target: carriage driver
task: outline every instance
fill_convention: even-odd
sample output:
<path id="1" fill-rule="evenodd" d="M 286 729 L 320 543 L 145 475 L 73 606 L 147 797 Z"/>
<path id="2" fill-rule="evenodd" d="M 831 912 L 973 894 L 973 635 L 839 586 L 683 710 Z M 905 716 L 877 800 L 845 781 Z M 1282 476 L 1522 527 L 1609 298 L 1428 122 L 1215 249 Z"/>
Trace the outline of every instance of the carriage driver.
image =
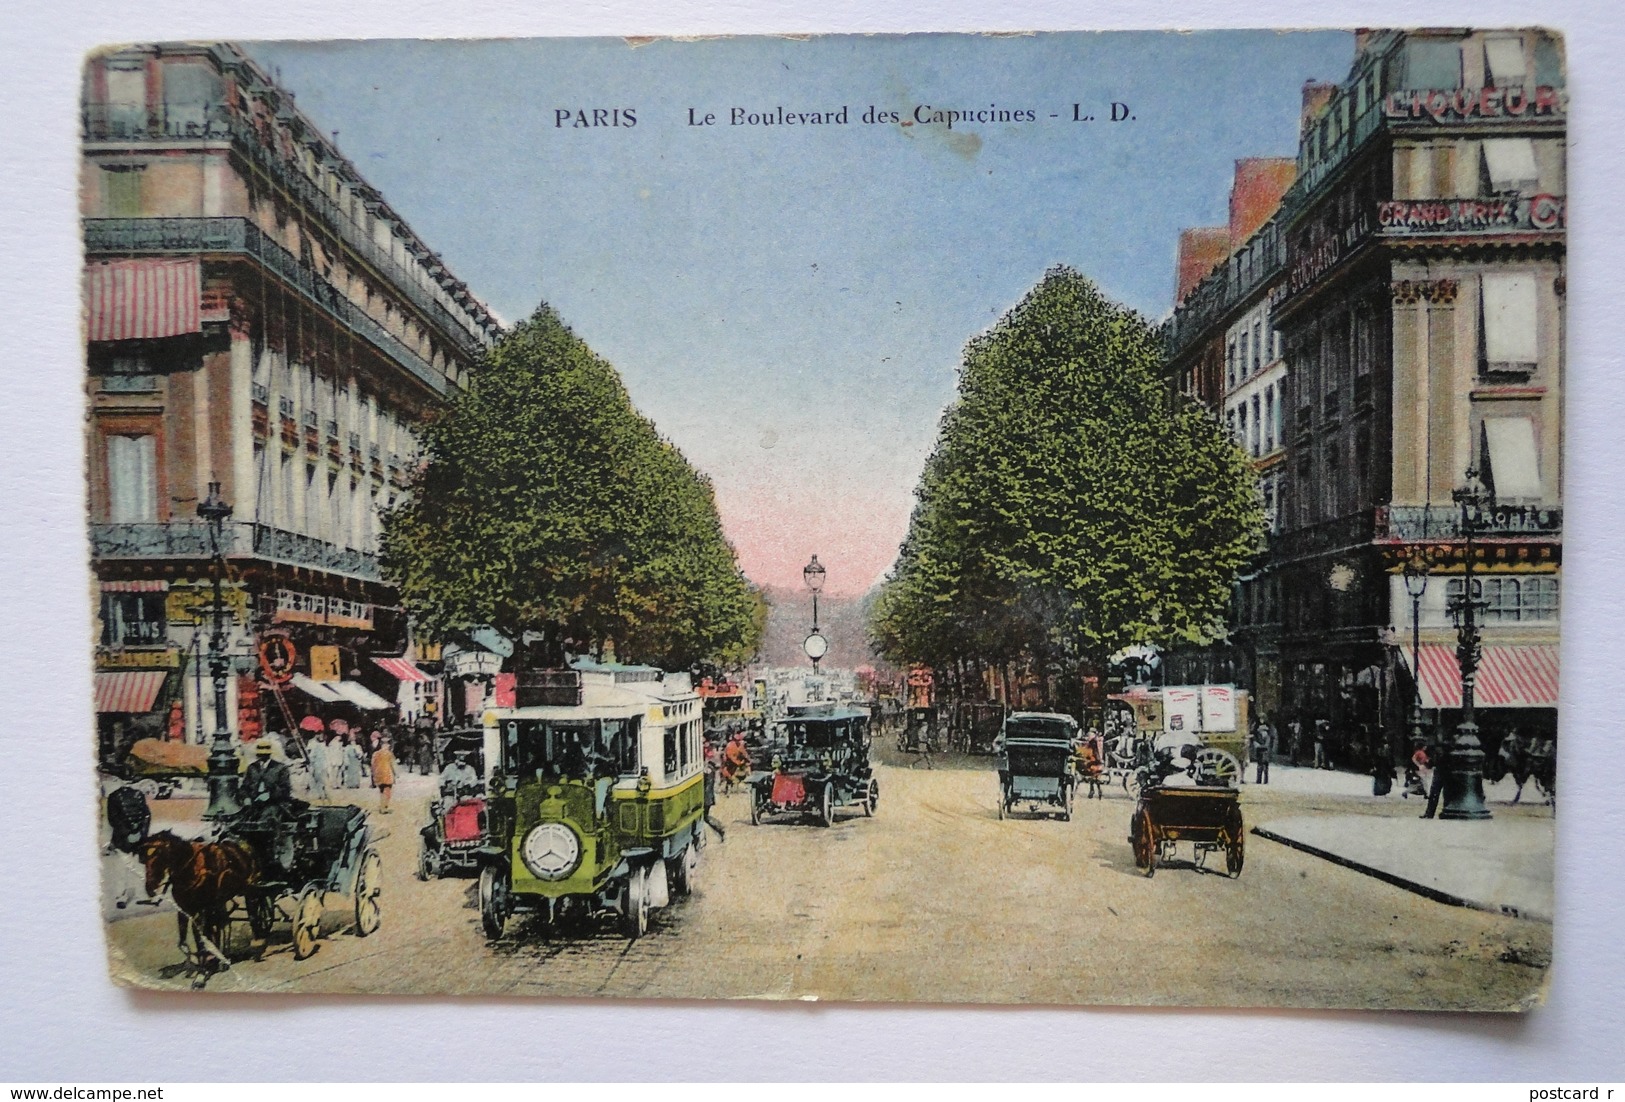
<path id="1" fill-rule="evenodd" d="M 255 743 L 255 760 L 248 765 L 239 784 L 239 801 L 247 812 L 265 805 L 289 805 L 292 801 L 291 771 L 287 764 L 272 758 L 273 744 L 269 738 L 262 738 Z"/>

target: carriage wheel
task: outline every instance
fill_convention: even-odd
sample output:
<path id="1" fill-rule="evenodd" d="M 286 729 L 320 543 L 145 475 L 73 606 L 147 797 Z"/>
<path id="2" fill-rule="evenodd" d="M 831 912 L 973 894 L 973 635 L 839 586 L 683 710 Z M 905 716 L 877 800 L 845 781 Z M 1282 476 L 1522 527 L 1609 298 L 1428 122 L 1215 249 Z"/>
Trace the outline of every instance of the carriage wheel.
<path id="1" fill-rule="evenodd" d="M 1203 747 L 1196 752 L 1192 760 L 1193 775 L 1202 783 L 1219 784 L 1232 787 L 1239 783 L 1241 768 L 1239 761 L 1229 753 L 1217 747 Z"/>
<path id="2" fill-rule="evenodd" d="M 1063 790 L 1062 812 L 1060 817 L 1062 821 L 1071 821 L 1073 809 L 1074 791 L 1073 786 L 1067 785 Z"/>
<path id="3" fill-rule="evenodd" d="M 623 897 L 623 909 L 620 922 L 622 934 L 630 940 L 636 940 L 648 932 L 650 909 L 649 875 L 647 865 L 634 867 L 628 878 Z"/>
<path id="4" fill-rule="evenodd" d="M 1154 876 L 1159 856 L 1159 847 L 1154 826 L 1149 811 L 1143 809 L 1138 812 L 1134 821 L 1134 843 L 1136 864 L 1148 878 Z"/>
<path id="5" fill-rule="evenodd" d="M 872 817 L 875 813 L 878 805 L 879 793 L 878 780 L 870 779 L 862 805 L 863 812 L 866 817 Z"/>
<path id="6" fill-rule="evenodd" d="M 826 828 L 832 827 L 835 818 L 834 801 L 834 782 L 828 782 L 822 787 L 817 814 L 819 825 Z"/>
<path id="7" fill-rule="evenodd" d="M 381 908 L 378 900 L 382 889 L 382 870 L 381 859 L 376 849 L 368 848 L 362 855 L 355 887 L 355 934 L 360 937 L 367 937 L 378 929 L 381 923 Z"/>
<path id="8" fill-rule="evenodd" d="M 507 921 L 509 905 L 509 887 L 506 871 L 487 864 L 481 871 L 479 882 L 479 898 L 482 929 L 488 940 L 496 940 L 502 936 Z"/>
<path id="9" fill-rule="evenodd" d="M 317 948 L 323 911 L 322 898 L 323 892 L 319 886 L 313 884 L 306 887 L 299 897 L 294 908 L 291 934 L 295 959 L 303 961 L 313 955 Z"/>
<path id="10" fill-rule="evenodd" d="M 1003 820 L 1008 817 L 1010 810 L 1010 792 L 1008 784 L 1001 784 L 998 812 L 998 819 Z"/>
<path id="11" fill-rule="evenodd" d="M 1228 835 L 1226 851 L 1226 870 L 1231 878 L 1239 877 L 1244 864 L 1245 830 L 1242 814 L 1239 806 L 1232 805 L 1226 817 L 1226 831 Z"/>

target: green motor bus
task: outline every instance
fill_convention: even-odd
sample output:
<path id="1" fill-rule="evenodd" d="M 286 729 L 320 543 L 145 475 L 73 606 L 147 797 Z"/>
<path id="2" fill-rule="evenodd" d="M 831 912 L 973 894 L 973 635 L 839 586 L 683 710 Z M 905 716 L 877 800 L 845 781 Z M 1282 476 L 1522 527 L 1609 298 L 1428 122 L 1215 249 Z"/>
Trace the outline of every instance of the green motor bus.
<path id="1" fill-rule="evenodd" d="M 489 708 L 483 715 L 490 843 L 482 850 L 479 895 L 482 926 L 488 939 L 501 938 L 509 918 L 517 912 L 539 913 L 550 923 L 568 915 L 616 914 L 623 934 L 632 940 L 647 933 L 651 911 L 690 894 L 694 887 L 701 845 L 704 808 L 702 705 L 687 674 L 666 673 L 649 667 L 596 666 L 588 670 L 536 671 L 529 684 L 522 673 L 515 708 Z"/>

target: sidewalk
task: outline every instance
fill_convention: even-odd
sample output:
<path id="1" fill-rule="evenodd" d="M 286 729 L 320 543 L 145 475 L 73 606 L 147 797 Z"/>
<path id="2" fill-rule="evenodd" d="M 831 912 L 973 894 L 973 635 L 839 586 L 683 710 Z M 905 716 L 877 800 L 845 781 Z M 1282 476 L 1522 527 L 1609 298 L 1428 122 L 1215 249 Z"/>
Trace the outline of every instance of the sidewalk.
<path id="1" fill-rule="evenodd" d="M 1362 815 L 1277 818 L 1254 828 L 1251 833 L 1304 851 L 1438 901 L 1523 918 L 1552 922 L 1554 911 L 1555 819 L 1499 818 L 1481 822 L 1426 820 L 1414 817 L 1388 818 Z"/>
<path id="2" fill-rule="evenodd" d="M 1257 786 L 1257 790 L 1272 790 L 1285 793 L 1373 798 L 1373 779 L 1370 774 L 1336 770 L 1319 770 L 1308 767 L 1276 764 L 1271 766 L 1270 781 L 1265 785 Z M 1510 803 L 1516 791 L 1516 782 L 1510 776 L 1497 783 L 1484 782 L 1485 797 L 1488 801 Z M 1402 770 L 1396 769 L 1391 796 L 1374 798 L 1380 800 L 1400 800 L 1404 780 Z M 1532 782 L 1523 791 L 1523 802 L 1533 806 L 1542 803 L 1542 797 Z M 1252 789 L 1255 766 L 1249 765 L 1245 771 L 1244 789 Z"/>

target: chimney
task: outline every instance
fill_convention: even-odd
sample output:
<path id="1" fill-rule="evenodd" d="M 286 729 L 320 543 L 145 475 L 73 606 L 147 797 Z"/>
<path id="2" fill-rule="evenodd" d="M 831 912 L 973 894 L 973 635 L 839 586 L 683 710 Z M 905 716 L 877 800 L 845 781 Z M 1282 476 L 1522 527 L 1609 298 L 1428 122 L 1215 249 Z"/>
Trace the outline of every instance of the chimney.
<path id="1" fill-rule="evenodd" d="M 1310 125 L 1319 118 L 1338 89 L 1336 84 L 1316 81 L 1312 79 L 1305 82 L 1302 87 L 1302 103 L 1300 115 L 1300 138 Z"/>
<path id="2" fill-rule="evenodd" d="M 1178 250 L 1175 305 L 1182 303 L 1191 290 L 1218 265 L 1224 262 L 1230 254 L 1231 242 L 1228 226 L 1191 228 L 1180 232 Z"/>

